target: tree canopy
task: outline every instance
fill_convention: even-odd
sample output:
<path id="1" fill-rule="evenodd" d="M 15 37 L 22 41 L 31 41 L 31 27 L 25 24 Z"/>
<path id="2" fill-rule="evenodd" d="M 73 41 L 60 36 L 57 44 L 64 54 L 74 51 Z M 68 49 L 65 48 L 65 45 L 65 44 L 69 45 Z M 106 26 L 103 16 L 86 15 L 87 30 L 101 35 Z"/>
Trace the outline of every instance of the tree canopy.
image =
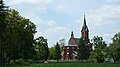
<path id="1" fill-rule="evenodd" d="M 55 52 L 54 56 L 57 61 L 61 58 L 61 56 L 60 45 L 59 46 L 58 41 L 55 46 Z"/>
<path id="2" fill-rule="evenodd" d="M 78 46 L 77 52 L 78 52 L 77 56 L 79 60 L 82 59 L 80 60 L 87 59 L 89 58 L 89 53 L 90 55 L 89 49 L 87 45 L 86 43 L 85 45 L 85 40 L 84 42 L 83 38 L 80 38 L 80 40 Z"/>

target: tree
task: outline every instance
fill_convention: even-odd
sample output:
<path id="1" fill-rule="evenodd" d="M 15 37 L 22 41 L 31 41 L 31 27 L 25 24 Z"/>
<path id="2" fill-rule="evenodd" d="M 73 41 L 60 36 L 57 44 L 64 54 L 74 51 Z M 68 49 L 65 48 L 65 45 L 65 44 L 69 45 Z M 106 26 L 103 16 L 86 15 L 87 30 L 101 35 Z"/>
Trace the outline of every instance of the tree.
<path id="1" fill-rule="evenodd" d="M 55 46 L 54 46 L 50 48 L 49 49 L 50 54 L 49 57 L 50 61 L 52 59 L 56 59 L 54 58 L 55 48 L 54 50 Z"/>
<path id="2" fill-rule="evenodd" d="M 89 57 L 89 50 L 83 39 L 84 38 L 80 38 L 80 40 L 78 46 L 77 52 L 78 52 L 77 56 L 80 61 L 80 58 L 83 62 L 83 59 L 88 59 Z"/>
<path id="3" fill-rule="evenodd" d="M 95 59 L 99 62 L 103 62 L 104 60 L 104 52 L 105 54 L 104 49 L 106 49 L 107 45 L 105 42 L 104 40 L 103 42 L 103 38 L 98 36 L 94 36 L 94 39 L 93 37 L 92 42 L 94 46 L 95 50 L 94 49 L 93 54 L 90 55 L 95 55 L 96 56 Z"/>
<path id="4" fill-rule="evenodd" d="M 8 9 L 8 7 L 4 5 L 3 0 L 0 0 L 0 62 L 3 63 L 8 62 L 8 64 L 10 60 L 14 60 L 15 62 L 15 60 L 20 58 L 25 59 L 32 59 L 35 54 L 35 51 L 33 43 L 34 41 L 34 35 L 36 32 L 36 25 L 28 19 L 25 18 L 20 15 L 19 12 L 16 11 L 12 9 Z"/>
<path id="5" fill-rule="evenodd" d="M 35 24 L 33 24 L 30 20 L 25 18 L 21 16 L 20 15 L 18 12 L 12 9 L 9 9 L 7 12 L 7 16 L 5 18 L 5 23 L 6 27 L 5 28 L 3 33 L 2 31 L 3 36 L 0 36 L 3 38 L 0 38 L 1 42 L 0 48 L 2 49 L 1 51 L 2 59 L 5 59 L 3 60 L 9 63 L 10 60 L 14 60 L 15 62 L 15 60 L 20 58 L 27 59 L 31 59 L 33 56 L 35 52 L 35 50 L 33 45 L 34 37 L 35 32 L 36 34 L 36 29 Z"/>
<path id="6" fill-rule="evenodd" d="M 106 41 L 103 41 L 103 38 L 98 36 L 94 36 L 92 40 L 94 48 L 96 49 L 97 48 L 101 48 L 102 49 L 106 47 L 108 45 L 104 42 Z"/>
<path id="7" fill-rule="evenodd" d="M 119 45 L 120 47 L 120 32 L 116 33 L 112 39 L 112 44 L 115 45 Z"/>
<path id="8" fill-rule="evenodd" d="M 54 56 L 57 61 L 58 63 L 58 61 L 61 57 L 61 53 L 59 43 L 58 45 L 58 41 L 55 46 L 55 52 Z"/>
<path id="9" fill-rule="evenodd" d="M 0 0 L 0 32 L 4 31 L 6 27 L 6 22 L 5 19 L 6 21 L 7 12 L 8 8 L 7 10 L 8 7 L 5 5 L 3 0 Z"/>
<path id="10" fill-rule="evenodd" d="M 4 3 L 3 0 L 0 0 L 0 61 L 1 63 L 5 63 L 4 59 L 5 61 L 5 56 L 4 58 L 5 54 L 5 50 L 4 52 L 5 48 L 4 50 L 5 47 L 4 47 L 6 39 L 5 41 L 5 34 L 4 34 L 6 27 L 6 21 L 7 11 L 7 7 Z"/>
<path id="11" fill-rule="evenodd" d="M 21 50 L 22 54 L 22 57 L 25 59 L 31 59 L 33 57 L 34 51 L 33 40 L 34 42 L 34 34 L 36 33 L 36 29 L 35 24 L 34 24 L 28 19 L 24 19 L 22 20 L 25 24 L 23 27 L 23 29 L 20 35 L 21 35 L 22 39 L 21 37 L 22 41 L 21 48 L 23 48 L 23 50 Z M 29 50 L 29 51 L 28 52 L 28 50 Z"/>
<path id="12" fill-rule="evenodd" d="M 58 43 L 59 43 L 61 52 L 63 51 L 63 48 L 66 43 L 65 39 L 60 39 Z"/>
<path id="13" fill-rule="evenodd" d="M 36 58 L 37 56 L 36 60 L 42 60 L 47 61 L 47 60 L 49 56 L 49 52 L 48 47 L 47 43 L 48 45 L 47 40 L 48 39 L 43 39 L 45 38 L 41 36 L 37 38 L 36 39 L 35 45 L 36 49 L 36 53 L 37 51 Z"/>
<path id="14" fill-rule="evenodd" d="M 120 59 L 120 32 L 116 34 L 115 34 L 113 38 L 112 37 L 112 42 L 108 48 L 108 49 L 107 52 L 108 50 L 107 54 L 108 56 L 113 58 L 115 62 L 116 61 L 119 61 Z"/>

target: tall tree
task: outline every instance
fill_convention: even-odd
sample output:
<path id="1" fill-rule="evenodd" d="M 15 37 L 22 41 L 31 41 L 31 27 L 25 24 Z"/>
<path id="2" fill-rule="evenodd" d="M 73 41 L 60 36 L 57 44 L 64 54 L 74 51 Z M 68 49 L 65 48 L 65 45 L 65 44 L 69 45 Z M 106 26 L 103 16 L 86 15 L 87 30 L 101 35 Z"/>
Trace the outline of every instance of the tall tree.
<path id="1" fill-rule="evenodd" d="M 5 38 L 5 34 L 4 34 L 6 27 L 6 22 L 7 10 L 7 6 L 5 5 L 3 0 L 0 0 L 0 59 L 1 63 L 2 63 L 6 62 L 4 61 L 5 59 L 4 55 L 5 57 L 5 50 L 4 52 L 5 48 L 4 50 L 5 46 L 4 47 L 5 44 L 5 40 L 6 42 Z"/>
<path id="2" fill-rule="evenodd" d="M 97 57 L 95 59 L 99 62 L 103 62 L 104 60 L 104 52 L 105 54 L 104 50 L 107 46 L 108 45 L 104 42 L 106 41 L 103 41 L 103 38 L 98 36 L 94 36 L 93 40 L 92 38 L 92 42 L 93 44 L 95 49 L 92 53 L 91 55 L 95 54 L 94 55 Z"/>
<path id="3" fill-rule="evenodd" d="M 34 45 L 33 46 L 34 39 L 34 35 L 36 32 L 36 28 L 35 24 L 30 21 L 30 20 L 23 17 L 19 14 L 20 13 L 12 9 L 7 9 L 8 7 L 4 5 L 4 4 L 3 0 L 0 0 L 0 61 L 1 63 L 8 62 L 11 60 L 14 60 L 15 62 L 15 59 L 23 58 L 24 59 L 31 59 L 33 56 L 35 52 Z"/>
<path id="4" fill-rule="evenodd" d="M 88 48 L 83 39 L 84 38 L 80 38 L 80 40 L 78 46 L 77 52 L 78 52 L 77 56 L 79 60 L 82 59 L 80 60 L 87 59 L 89 58 L 89 53 L 90 53 Z"/>
<path id="5" fill-rule="evenodd" d="M 112 44 L 115 45 L 119 45 L 120 47 L 120 32 L 116 33 L 112 39 Z"/>
<path id="6" fill-rule="evenodd" d="M 54 46 L 50 48 L 49 49 L 50 54 L 49 57 L 50 61 L 52 59 L 54 59 L 55 48 L 54 50 L 55 46 Z"/>
<path id="7" fill-rule="evenodd" d="M 102 49 L 106 47 L 108 45 L 104 42 L 106 41 L 103 41 L 103 38 L 98 36 L 94 36 L 92 40 L 93 45 L 95 49 L 97 48 L 101 48 Z"/>
<path id="8" fill-rule="evenodd" d="M 114 59 L 114 61 L 119 61 L 120 59 L 120 32 L 118 33 L 116 33 L 112 39 L 112 42 L 108 48 L 108 49 L 107 52 L 108 50 L 107 55 L 108 55 Z"/>
<path id="9" fill-rule="evenodd" d="M 47 61 L 48 57 L 49 57 L 49 53 L 48 46 L 47 39 L 43 39 L 45 38 L 41 36 L 37 38 L 36 39 L 36 44 L 35 42 L 36 50 L 37 53 L 36 56 L 37 57 L 36 60 L 42 60 Z"/>
<path id="10" fill-rule="evenodd" d="M 6 28 L 4 32 L 3 32 L 5 37 L 1 39 L 5 39 L 6 40 L 2 42 L 5 42 L 3 46 L 4 46 L 4 54 L 1 54 L 6 58 L 5 60 L 9 62 L 10 60 L 14 60 L 15 62 L 15 59 L 23 58 L 24 59 L 29 59 L 33 57 L 35 50 L 33 44 L 33 40 L 35 32 L 36 34 L 36 29 L 35 24 L 33 24 L 30 20 L 25 18 L 21 16 L 20 15 L 18 12 L 12 9 L 8 10 L 8 13 L 6 17 Z"/>
<path id="11" fill-rule="evenodd" d="M 63 51 L 63 48 L 66 43 L 65 39 L 60 39 L 58 43 L 59 43 L 61 52 Z"/>
<path id="12" fill-rule="evenodd" d="M 4 31 L 6 27 L 6 22 L 5 19 L 6 21 L 7 12 L 8 8 L 7 10 L 8 7 L 5 5 L 3 0 L 0 0 L 0 32 Z"/>
<path id="13" fill-rule="evenodd" d="M 58 41 L 55 46 L 55 55 L 54 56 L 57 61 L 58 63 L 58 61 L 61 57 L 60 44 L 59 46 Z"/>
<path id="14" fill-rule="evenodd" d="M 22 36 L 22 41 L 21 48 L 22 46 L 23 50 L 21 50 L 23 55 L 21 56 L 25 59 L 32 58 L 32 56 L 34 52 L 34 48 L 33 44 L 34 40 L 33 41 L 34 37 L 35 32 L 36 34 L 36 29 L 35 24 L 34 24 L 28 19 L 24 19 L 22 20 L 25 24 L 23 28 L 23 30 L 20 35 Z M 29 51 L 28 52 L 28 50 L 29 50 Z"/>
<path id="15" fill-rule="evenodd" d="M 8 16 L 6 17 L 7 19 L 6 18 L 7 24 L 7 28 L 5 33 L 3 34 L 6 34 L 6 46 L 7 44 L 6 51 L 7 53 L 9 58 L 14 59 L 14 60 L 19 58 L 28 59 L 32 58 L 32 57 L 34 54 L 35 49 L 34 51 L 33 40 L 35 32 L 36 34 L 36 29 L 35 24 L 33 24 L 30 20 L 25 18 L 21 16 L 20 15 L 18 12 L 12 9 L 10 9 L 8 13 Z"/>

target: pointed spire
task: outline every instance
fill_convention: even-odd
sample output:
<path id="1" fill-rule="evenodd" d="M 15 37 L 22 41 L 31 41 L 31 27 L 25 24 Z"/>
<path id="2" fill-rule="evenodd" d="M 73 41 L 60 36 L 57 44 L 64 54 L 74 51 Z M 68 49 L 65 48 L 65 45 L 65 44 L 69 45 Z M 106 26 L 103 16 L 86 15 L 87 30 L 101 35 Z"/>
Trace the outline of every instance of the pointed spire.
<path id="1" fill-rule="evenodd" d="M 84 17 L 83 29 L 86 29 L 87 28 L 86 21 L 85 14 Z"/>
<path id="2" fill-rule="evenodd" d="M 74 34 L 72 30 L 71 35 L 71 37 L 74 37 Z"/>

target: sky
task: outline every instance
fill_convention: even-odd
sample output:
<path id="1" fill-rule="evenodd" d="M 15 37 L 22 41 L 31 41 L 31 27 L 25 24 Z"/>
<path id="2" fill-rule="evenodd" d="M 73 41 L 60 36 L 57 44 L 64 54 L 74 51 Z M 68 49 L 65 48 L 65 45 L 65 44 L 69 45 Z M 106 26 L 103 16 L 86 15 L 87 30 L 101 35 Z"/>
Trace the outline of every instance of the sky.
<path id="1" fill-rule="evenodd" d="M 65 39 L 67 43 L 70 37 L 71 31 L 73 31 L 76 38 L 80 38 L 81 36 L 81 27 L 82 29 L 84 14 L 86 17 L 87 25 L 89 29 L 90 37 L 91 40 L 94 36 L 102 36 L 104 40 L 108 44 L 112 42 L 111 39 L 116 33 L 120 32 L 120 0 L 5 0 L 5 4 L 11 8 L 17 10 L 22 16 L 27 18 L 31 20 L 32 22 L 36 24 L 37 30 L 36 28 L 37 32 L 35 35 L 35 39 L 36 38 L 40 36 L 42 36 L 47 39 L 48 39 L 48 46 L 51 47 L 57 42 L 62 39 Z"/>

